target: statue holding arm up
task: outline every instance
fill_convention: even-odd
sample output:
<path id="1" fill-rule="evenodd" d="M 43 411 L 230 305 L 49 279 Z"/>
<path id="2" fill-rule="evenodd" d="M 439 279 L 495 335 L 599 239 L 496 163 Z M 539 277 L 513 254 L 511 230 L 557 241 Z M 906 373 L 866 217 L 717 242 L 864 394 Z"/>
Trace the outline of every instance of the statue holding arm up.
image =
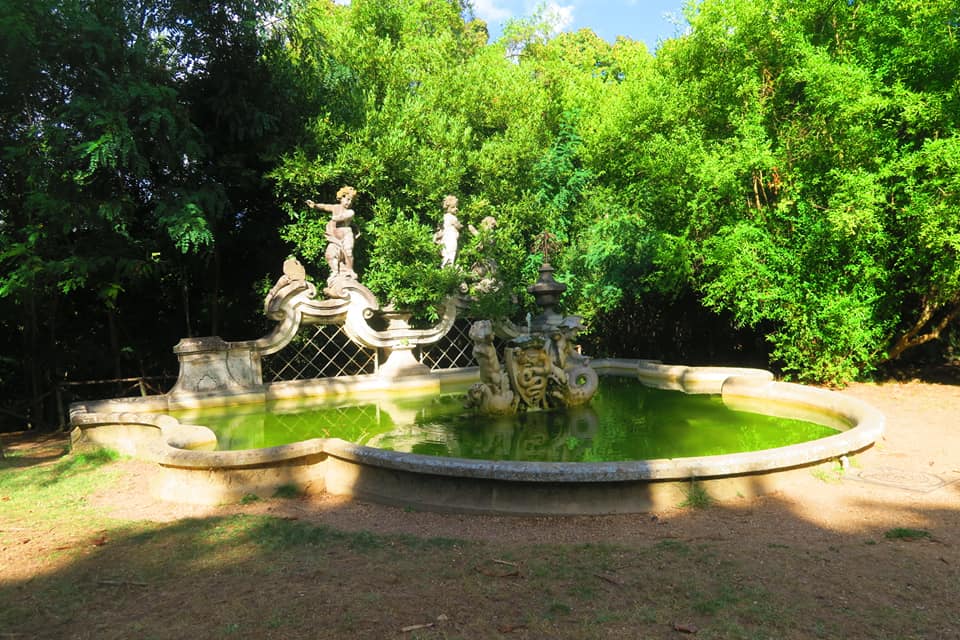
<path id="1" fill-rule="evenodd" d="M 339 202 L 335 204 L 316 203 L 311 200 L 305 201 L 309 208 L 331 212 L 331 218 L 325 229 L 325 237 L 328 243 L 325 253 L 325 259 L 330 268 L 330 279 L 340 276 L 356 279 L 357 275 L 354 270 L 354 261 L 353 250 L 355 237 L 351 223 L 355 212 L 350 208 L 357 191 L 351 186 L 344 186 L 336 194 Z"/>

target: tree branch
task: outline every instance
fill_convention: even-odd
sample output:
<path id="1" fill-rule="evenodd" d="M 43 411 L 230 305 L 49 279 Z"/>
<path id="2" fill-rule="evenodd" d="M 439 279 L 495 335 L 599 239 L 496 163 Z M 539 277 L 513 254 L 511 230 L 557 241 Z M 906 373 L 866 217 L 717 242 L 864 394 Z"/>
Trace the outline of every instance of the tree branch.
<path id="1" fill-rule="evenodd" d="M 937 308 L 929 302 L 925 302 L 920 316 L 910 329 L 903 333 L 896 341 L 888 352 L 885 361 L 895 360 L 906 351 L 910 349 L 937 339 L 950 323 L 960 316 L 960 303 L 955 299 L 953 308 L 931 327 L 927 333 L 921 333 L 934 316 Z"/>

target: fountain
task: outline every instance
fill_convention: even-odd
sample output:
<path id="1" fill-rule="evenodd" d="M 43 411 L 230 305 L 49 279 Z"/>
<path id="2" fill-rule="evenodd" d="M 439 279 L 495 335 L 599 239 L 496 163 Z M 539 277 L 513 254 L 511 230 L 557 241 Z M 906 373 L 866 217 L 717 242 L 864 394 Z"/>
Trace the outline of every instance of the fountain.
<path id="1" fill-rule="evenodd" d="M 573 342 L 578 331 L 584 329 L 578 316 L 565 317 L 554 310 L 567 286 L 553 279 L 554 268 L 548 262 L 553 242 L 549 233 L 544 233 L 537 243 L 544 257 L 537 282 L 527 288 L 542 311 L 535 317 L 529 317 L 526 332 L 514 335 L 505 349 L 503 366 L 493 343 L 494 331 L 493 323 L 488 320 L 477 321 L 471 327 L 469 335 L 474 344 L 473 354 L 479 366 L 480 381 L 470 387 L 466 407 L 488 415 L 503 415 L 532 410 L 575 407 L 589 403 L 598 388 L 597 374 Z"/>
<path id="2" fill-rule="evenodd" d="M 74 403 L 70 408 L 74 448 L 108 447 L 158 463 L 154 495 L 166 500 L 218 504 L 253 493 L 268 496 L 282 486 L 295 485 L 306 491 L 345 495 L 425 509 L 518 514 L 576 514 L 638 512 L 678 503 L 694 479 L 716 498 L 757 495 L 775 490 L 799 469 L 868 448 L 883 432 L 884 416 L 868 405 L 837 393 L 773 380 L 771 373 L 755 369 L 673 366 L 646 360 L 588 359 L 574 346 L 581 319 L 563 316 L 555 309 L 565 285 L 554 281 L 553 269 L 545 259 L 538 281 L 529 288 L 541 310 L 523 326 L 480 319 L 470 323 L 458 349 L 473 356 L 476 366 L 427 367 L 423 354 L 448 336 L 465 306 L 454 297 L 445 301 L 435 327 L 412 329 L 406 314 L 380 304 L 350 267 L 336 270 L 344 254 L 330 250 L 331 275 L 321 297 L 296 259 L 286 261 L 282 275 L 265 299 L 264 312 L 277 323 L 273 331 L 258 340 L 227 342 L 217 337 L 183 339 L 174 349 L 181 363 L 177 384 L 164 395 Z M 830 427 L 827 436 L 781 446 L 704 455 L 666 452 L 660 457 L 637 459 L 589 457 L 571 461 L 595 439 L 607 399 L 593 407 L 590 399 L 605 395 L 603 380 L 612 376 L 651 388 L 707 398 L 727 410 L 802 420 Z M 203 424 L 217 407 L 237 416 L 263 406 L 276 414 L 321 405 L 342 411 L 330 420 L 340 422 L 370 397 L 381 401 L 371 412 L 391 423 L 380 433 L 351 442 L 309 425 L 303 438 L 273 446 L 236 450 L 220 450 L 217 435 Z M 316 327 L 334 327 L 341 331 L 343 359 L 353 361 L 353 353 L 365 353 L 374 371 L 264 382 L 263 362 L 292 344 L 298 334 Z M 422 406 L 410 407 L 405 398 L 420 394 L 433 404 L 453 393 L 466 398 L 467 415 L 478 414 L 479 426 L 469 428 L 482 445 L 450 444 L 445 455 L 433 455 L 416 443 L 407 451 L 396 450 L 415 434 Z M 508 460 L 516 450 L 536 451 L 544 443 L 560 456 L 547 461 L 539 454 Z M 512 453 L 472 459 L 468 450 Z M 696 438 L 700 417 L 684 426 Z M 612 419 L 629 427 L 637 415 Z M 501 358 L 495 342 L 505 341 Z M 337 358 L 322 356 L 325 365 Z M 340 241 L 333 229 L 330 242 Z"/>

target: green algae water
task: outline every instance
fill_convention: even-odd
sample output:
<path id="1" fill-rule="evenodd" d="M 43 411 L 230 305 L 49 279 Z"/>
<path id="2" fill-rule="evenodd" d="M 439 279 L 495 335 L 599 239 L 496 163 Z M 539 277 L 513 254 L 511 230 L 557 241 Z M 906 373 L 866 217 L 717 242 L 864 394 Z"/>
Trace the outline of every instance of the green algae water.
<path id="1" fill-rule="evenodd" d="M 531 412 L 508 417 L 475 416 L 463 409 L 464 392 L 334 403 L 293 412 L 269 405 L 257 411 L 236 407 L 179 415 L 181 420 L 207 425 L 216 433 L 220 450 L 257 449 L 310 439 L 334 437 L 359 444 L 401 452 L 474 459 L 561 462 L 621 461 L 718 455 L 780 447 L 837 434 L 826 415 L 821 423 L 735 411 L 726 407 L 719 396 L 687 394 L 650 388 L 633 379 L 602 377 L 600 390 L 588 407 L 555 411 Z"/>
<path id="2" fill-rule="evenodd" d="M 590 406 L 556 411 L 538 411 L 506 417 L 476 416 L 463 408 L 464 392 L 331 403 L 293 412 L 281 406 L 268 406 L 255 410 L 241 406 L 180 415 L 181 420 L 207 425 L 216 433 L 219 450 L 257 449 L 317 438 L 336 438 L 386 450 L 482 460 L 520 460 L 550 462 L 601 462 L 707 456 L 775 448 L 822 438 L 837 433 L 828 415 L 819 423 L 730 410 L 717 395 L 688 395 L 681 392 L 652 389 L 633 379 L 604 377 Z"/>

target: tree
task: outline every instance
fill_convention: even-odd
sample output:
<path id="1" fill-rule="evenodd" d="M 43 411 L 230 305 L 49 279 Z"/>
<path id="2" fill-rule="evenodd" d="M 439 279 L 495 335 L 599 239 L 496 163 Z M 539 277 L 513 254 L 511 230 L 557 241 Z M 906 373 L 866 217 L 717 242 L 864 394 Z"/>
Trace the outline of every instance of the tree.
<path id="1" fill-rule="evenodd" d="M 124 367 L 145 365 L 134 354 L 166 353 L 178 335 L 191 334 L 200 314 L 189 314 L 192 284 L 218 260 L 225 236 L 270 205 L 254 193 L 271 155 L 277 153 L 267 140 L 286 128 L 284 102 L 264 70 L 271 34 L 263 28 L 264 17 L 278 15 L 275 3 L 219 2 L 205 7 L 186 2 L 31 1 L 2 4 L 0 126 L 0 264 L 0 299 L 4 301 L 5 321 L 22 325 L 23 344 L 3 346 L 18 354 L 29 395 L 34 399 L 29 418 L 35 425 L 51 422 L 57 415 L 50 391 L 64 378 L 120 376 Z M 187 325 L 168 323 L 168 340 L 157 344 L 163 334 L 133 331 L 145 315 L 153 316 L 144 329 L 169 313 L 169 307 L 185 311 Z M 204 313 L 217 326 L 216 292 Z M 3 382 L 17 385 L 17 378 L 5 372 Z"/>
<path id="2" fill-rule="evenodd" d="M 664 48 L 664 61 L 678 83 L 684 84 L 697 112 L 704 114 L 704 136 L 713 159 L 702 166 L 723 166 L 738 199 L 712 200 L 708 181 L 697 192 L 709 214 L 698 231 L 703 266 L 696 274 L 707 305 L 732 312 L 738 322 L 755 326 L 772 321 L 773 355 L 801 378 L 844 382 L 923 339 L 916 339 L 928 326 L 931 338 L 956 316 L 955 264 L 951 260 L 953 204 L 948 191 L 932 192 L 953 182 L 950 161 L 931 163 L 925 146 L 946 137 L 938 153 L 950 148 L 957 124 L 938 106 L 956 99 L 933 68 L 956 61 L 956 40 L 948 37 L 956 22 L 956 8 L 945 2 L 904 7 L 901 3 L 839 3 L 820 6 L 786 0 L 764 5 L 735 1 L 699 3 L 690 13 L 692 33 Z"/>
<path id="3" fill-rule="evenodd" d="M 440 203 L 447 193 L 460 196 L 462 222 L 479 227 L 482 217 L 495 214 L 500 223 L 497 243 L 524 251 L 521 238 L 529 238 L 543 226 L 536 218 L 530 175 L 551 139 L 541 125 L 547 97 L 525 72 L 507 60 L 502 46 L 484 46 L 476 34 L 483 32 L 458 2 L 435 0 L 410 4 L 357 1 L 346 7 L 312 3 L 298 19 L 299 39 L 329 42 L 332 62 L 349 79 L 350 91 L 343 94 L 351 109 L 337 111 L 327 104 L 315 117 L 316 126 L 272 175 L 292 221 L 284 235 L 306 259 L 316 261 L 324 250 L 323 221 L 305 210 L 302 203 L 319 192 L 333 194 L 344 183 L 358 188 L 357 212 L 365 243 L 357 248 L 364 282 L 378 294 L 395 304 L 430 309 L 457 283 L 450 277 L 427 278 L 426 265 L 439 265 L 439 252 L 430 239 L 440 217 Z M 503 264 L 502 278 L 512 282 L 524 260 L 516 256 Z M 319 79 L 327 70 L 318 67 L 313 72 Z"/>

